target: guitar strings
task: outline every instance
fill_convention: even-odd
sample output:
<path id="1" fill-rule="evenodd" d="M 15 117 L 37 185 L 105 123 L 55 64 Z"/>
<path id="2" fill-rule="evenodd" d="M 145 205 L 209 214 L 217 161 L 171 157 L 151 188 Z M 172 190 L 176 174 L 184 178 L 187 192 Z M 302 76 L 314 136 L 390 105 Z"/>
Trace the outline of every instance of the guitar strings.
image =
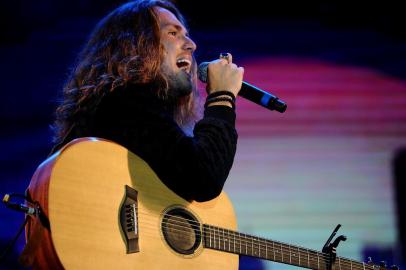
<path id="1" fill-rule="evenodd" d="M 240 239 L 243 243 L 248 244 L 253 244 L 253 240 L 261 247 L 267 247 L 267 241 L 275 242 L 274 244 L 280 245 L 282 249 L 289 250 L 291 253 L 292 247 L 291 249 L 292 245 L 276 241 L 268 240 L 263 240 L 257 237 L 258 240 L 254 239 L 250 241 L 244 239 Z M 184 222 L 180 221 L 180 223 L 187 224 L 190 226 L 177 225 L 178 227 L 191 229 L 189 226 L 195 227 L 193 228 L 197 230 L 201 230 L 200 229 L 199 223 L 194 220 L 188 219 L 182 217 L 181 219 L 189 222 Z M 297 248 L 301 248 L 307 251 L 302 251 L 302 253 L 308 254 L 310 250 L 314 253 L 318 254 L 318 257 L 326 260 L 330 260 L 329 254 L 322 253 L 317 251 L 302 247 L 294 247 Z M 352 264 L 364 264 L 353 260 L 345 258 L 337 257 L 340 261 L 342 258 L 344 264 L 355 266 Z M 246 239 L 248 235 L 250 238 L 254 237 L 243 233 L 236 232 L 226 229 L 227 230 L 234 233 L 245 236 Z M 167 214 L 165 215 L 171 217 L 180 218 L 177 216 Z M 217 230 L 209 229 L 210 234 L 211 233 Z M 221 230 L 225 229 L 218 227 L 216 227 Z M 359 269 L 365 269 L 363 266 Z M 184 232 L 182 229 L 178 231 Z M 368 266 L 370 265 L 366 264 L 363 265 Z M 316 258 L 314 261 L 318 261 Z M 150 213 L 145 213 L 148 215 Z M 218 230 L 216 231 L 221 232 L 219 230 Z M 215 226 L 210 226 L 213 227 Z M 370 268 L 373 269 L 375 268 Z"/>
<path id="2" fill-rule="evenodd" d="M 220 230 L 227 230 L 226 234 L 230 235 L 230 232 L 236 234 L 240 237 L 240 242 L 247 244 L 258 244 L 259 248 L 263 247 L 267 248 L 269 243 L 267 241 L 273 242 L 274 247 L 275 244 L 281 246 L 281 249 L 289 250 L 289 252 L 292 252 L 292 246 L 296 249 L 303 249 L 298 251 L 304 253 L 308 254 L 310 250 L 314 253 L 318 254 L 318 257 L 325 259 L 329 259 L 329 255 L 324 254 L 326 253 L 321 253 L 317 251 L 302 247 L 298 246 L 294 246 L 284 243 L 276 241 L 264 239 L 260 239 L 258 236 L 256 240 L 250 235 L 233 231 L 228 229 L 217 227 L 217 229 L 207 228 L 207 226 L 205 231 L 214 234 L 218 234 L 220 237 Z M 173 224 L 173 225 L 181 228 L 185 228 L 190 229 L 190 225 L 194 229 L 200 231 L 200 224 L 194 220 L 184 218 L 184 217 L 180 218 L 178 216 L 166 214 L 167 217 L 174 217 L 179 219 L 177 222 L 180 224 Z M 248 237 L 253 239 L 251 240 L 248 240 Z M 242 235 L 246 239 L 241 238 Z M 216 226 L 206 225 L 212 227 Z M 225 235 L 223 231 L 223 238 Z M 185 231 L 180 230 L 181 232 Z"/>
<path id="3" fill-rule="evenodd" d="M 286 244 L 281 242 L 257 238 L 257 239 L 252 238 L 253 236 L 246 234 L 233 231 L 228 229 L 217 227 L 217 230 L 206 227 L 206 232 L 214 233 L 220 233 L 220 230 L 226 230 L 230 232 L 238 234 L 239 236 L 243 235 L 246 239 L 240 238 L 240 242 L 246 245 L 250 245 L 257 244 L 259 248 L 263 247 L 268 248 L 267 241 L 273 242 L 272 252 L 279 252 L 279 249 L 275 249 L 275 244 L 280 245 L 282 252 L 287 250 L 292 253 L 292 245 Z M 178 219 L 177 224 L 172 224 L 177 227 L 181 229 L 176 229 L 178 232 L 190 234 L 195 233 L 190 231 L 190 227 L 200 231 L 200 223 L 194 220 L 189 219 L 175 215 L 166 214 L 167 217 L 173 217 L 176 219 Z M 312 265 L 320 265 L 320 257 L 325 260 L 329 263 L 330 259 L 328 255 L 321 253 L 317 251 L 301 247 L 296 247 L 294 249 L 301 248 L 307 251 L 298 251 L 299 255 L 304 254 L 309 258 L 309 251 L 311 251 L 316 254 L 317 254 L 318 258 L 312 259 Z M 357 264 L 361 266 L 361 263 L 350 259 L 342 258 L 347 261 L 340 262 L 342 266 L 346 265 L 353 269 L 370 269 L 375 270 L 374 266 L 362 263 L 363 267 L 357 268 Z M 140 214 L 146 216 L 156 216 L 156 214 L 151 214 L 150 212 L 138 211 L 136 212 Z M 158 223 L 148 223 L 143 221 L 143 224 L 148 224 L 148 226 L 152 226 L 156 230 Z M 164 222 L 162 227 L 167 227 L 170 222 Z M 280 254 L 282 262 L 284 262 L 283 254 Z M 219 246 L 222 240 L 218 239 Z M 248 236 L 253 240 L 249 241 L 247 236 Z M 216 228 L 216 226 L 206 225 Z M 188 229 L 188 231 L 182 230 L 186 228 Z M 341 257 L 336 258 L 340 261 Z M 326 262 L 322 262 L 323 266 Z M 350 263 L 354 261 L 354 265 Z M 222 235 L 218 234 L 219 238 Z M 310 260 L 309 260 L 308 265 L 310 265 Z M 274 257 L 276 259 L 276 253 Z M 141 233 L 144 235 L 144 232 Z M 148 219 L 144 219 L 148 221 Z"/>
<path id="4" fill-rule="evenodd" d="M 338 257 L 337 256 L 337 261 L 333 265 L 333 267 L 337 267 L 346 266 L 352 269 L 358 269 L 362 270 L 369 269 L 375 270 L 374 266 L 378 267 L 380 266 L 362 263 L 354 260 Z M 304 261 L 309 263 L 305 265 L 312 266 L 318 265 L 319 269 L 325 269 L 320 266 L 330 265 L 330 258 L 324 259 L 327 261 L 322 261 L 322 257 L 321 259 L 319 255 L 319 260 L 315 258 L 315 259 L 308 257 L 309 254 L 307 252 L 303 251 L 302 253 L 298 252 L 301 258 L 304 256 L 307 257 Z M 283 257 L 282 254 L 275 254 L 274 260 L 281 258 L 281 262 L 286 262 L 289 255 L 287 257 Z M 174 230 L 182 233 L 182 235 L 186 234 L 190 234 L 193 232 L 180 230 L 175 228 Z M 141 231 L 141 235 L 150 235 L 157 236 L 153 234 L 147 233 Z M 252 241 L 242 241 L 250 246 L 253 244 Z M 219 247 L 223 246 L 225 245 L 221 245 L 222 240 L 218 239 Z M 273 253 L 273 248 L 269 247 L 269 253 Z M 273 256 L 267 256 L 266 259 L 272 259 Z M 320 254 L 320 252 L 312 251 L 315 253 Z M 279 249 L 274 249 L 278 252 L 279 252 Z M 299 258 L 295 259 L 293 259 L 298 261 Z M 231 244 L 225 244 L 227 245 L 231 246 Z M 291 249 L 288 250 L 292 253 Z M 244 254 L 242 251 L 240 254 Z M 303 252 L 306 254 L 303 256 Z M 245 255 L 249 255 L 248 253 Z M 306 259 L 309 258 L 310 260 Z M 146 231 L 149 232 L 151 231 Z M 340 269 L 342 268 L 337 268 Z M 382 268 L 377 268 L 380 269 Z"/>
<path id="5" fill-rule="evenodd" d="M 252 246 L 254 245 L 258 245 L 258 248 L 272 249 L 271 253 L 272 252 L 282 252 L 297 253 L 301 258 L 301 255 L 305 254 L 305 256 L 310 255 L 309 251 L 316 254 L 319 259 L 313 259 L 312 262 L 319 262 L 320 259 L 326 260 L 328 264 L 330 260 L 329 255 L 321 252 L 298 246 L 293 246 L 292 245 L 276 241 L 264 239 L 260 239 L 259 237 L 254 238 L 255 236 L 250 235 L 233 231 L 228 229 L 217 227 L 217 230 L 206 227 L 203 232 L 208 232 L 211 234 L 217 234 L 219 238 L 223 237 L 223 238 L 228 237 L 228 240 L 232 240 L 229 237 L 230 233 L 237 234 L 241 237 L 241 235 L 246 237 L 245 239 L 241 238 L 238 240 L 243 244 Z M 165 214 L 166 217 L 173 217 L 177 219 L 176 222 L 177 224 L 166 221 L 167 222 L 163 221 L 164 226 L 168 226 L 170 224 L 181 229 L 172 229 L 185 234 L 194 234 L 194 230 L 192 233 L 190 229 L 197 230 L 201 233 L 200 223 L 194 220 L 189 219 L 181 217 L 175 215 Z M 365 269 L 365 267 L 375 267 L 372 265 L 366 264 L 353 260 L 345 258 L 337 257 L 338 260 L 340 260 L 340 265 L 347 265 L 352 267 L 352 269 L 356 269 L 357 264 L 359 265 L 364 264 L 360 269 Z M 271 242 L 274 246 L 270 247 L 267 241 Z M 150 215 L 150 213 L 137 212 L 146 215 Z M 280 249 L 275 248 L 275 244 L 280 246 Z M 221 240 L 219 239 L 218 240 L 219 245 L 221 245 Z M 220 230 L 224 230 L 222 236 L 220 231 Z M 283 254 L 278 254 L 278 256 L 282 256 L 283 261 Z M 215 227 L 215 226 L 207 225 L 205 226 Z M 248 240 L 248 237 L 252 239 L 253 240 Z M 188 230 L 182 230 L 186 228 Z M 294 249 L 292 251 L 292 246 Z M 228 244 L 229 246 L 232 244 Z"/>

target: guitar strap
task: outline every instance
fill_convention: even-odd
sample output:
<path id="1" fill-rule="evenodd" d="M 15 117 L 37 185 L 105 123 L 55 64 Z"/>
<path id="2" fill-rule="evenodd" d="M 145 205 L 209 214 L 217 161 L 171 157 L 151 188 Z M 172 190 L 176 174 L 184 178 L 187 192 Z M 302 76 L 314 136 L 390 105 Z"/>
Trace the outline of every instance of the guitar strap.
<path id="1" fill-rule="evenodd" d="M 42 211 L 40 211 L 38 216 L 32 216 L 26 215 L 27 220 L 28 218 L 25 232 L 26 244 L 18 260 L 21 265 L 28 268 L 33 266 L 38 253 L 39 248 L 45 235 L 47 236 L 50 235 L 50 230 L 49 221 Z M 73 128 L 75 127 L 75 123 L 70 126 L 70 127 L 66 134 L 63 138 L 62 141 L 55 145 L 54 146 L 48 156 L 48 158 L 58 150 L 61 146 L 65 144 L 68 137 L 72 132 Z M 34 202 L 29 191 L 29 186 L 25 192 L 26 198 L 29 203 L 34 203 Z"/>
<path id="2" fill-rule="evenodd" d="M 32 267 L 36 258 L 36 252 L 40 246 L 42 241 L 45 228 L 38 220 L 36 222 L 32 219 L 38 219 L 38 217 L 34 217 L 28 216 L 28 222 L 26 228 L 26 244 L 18 260 L 21 265 L 27 268 Z M 33 224 L 37 224 L 33 226 Z"/>
<path id="3" fill-rule="evenodd" d="M 37 208 L 37 215 L 28 215 L 25 233 L 26 239 L 26 244 L 18 260 L 20 264 L 26 267 L 31 267 L 34 269 L 63 269 L 62 265 L 57 256 L 52 242 L 49 221 L 41 206 L 43 202 L 43 197 L 38 197 L 38 201 L 32 199 L 31 194 L 35 194 L 38 196 L 39 188 L 36 181 L 37 178 L 34 176 L 30 185 L 26 192 L 27 201 L 36 204 Z"/>

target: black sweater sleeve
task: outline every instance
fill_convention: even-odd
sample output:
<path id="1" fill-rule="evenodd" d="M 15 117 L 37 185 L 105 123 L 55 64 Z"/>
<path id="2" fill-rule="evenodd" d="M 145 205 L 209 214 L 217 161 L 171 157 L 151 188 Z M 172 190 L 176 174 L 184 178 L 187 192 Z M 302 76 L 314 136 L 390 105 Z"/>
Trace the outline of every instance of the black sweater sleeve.
<path id="1" fill-rule="evenodd" d="M 95 135 L 118 142 L 145 160 L 151 167 L 162 181 L 171 189 L 179 195 L 188 200 L 204 201 L 212 199 L 220 194 L 233 163 L 236 150 L 237 134 L 235 127 L 235 113 L 233 109 L 226 106 L 212 106 L 207 108 L 202 119 L 196 123 L 192 137 L 185 134 L 173 119 L 172 115 L 163 109 L 164 107 L 160 100 L 132 93 L 131 95 L 123 94 L 117 94 L 101 104 L 96 114 L 95 129 Z"/>

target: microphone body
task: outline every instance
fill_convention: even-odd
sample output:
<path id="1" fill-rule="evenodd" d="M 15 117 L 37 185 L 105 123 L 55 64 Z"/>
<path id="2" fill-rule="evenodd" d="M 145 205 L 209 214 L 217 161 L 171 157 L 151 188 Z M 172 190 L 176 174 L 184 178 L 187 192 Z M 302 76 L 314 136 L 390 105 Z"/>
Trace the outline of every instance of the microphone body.
<path id="1" fill-rule="evenodd" d="M 275 110 L 282 113 L 286 111 L 288 105 L 277 97 L 257 87 L 246 82 L 242 82 L 241 90 L 238 95 L 243 97 L 257 104 L 270 110 Z M 209 62 L 203 62 L 199 65 L 198 72 L 198 77 L 202 82 L 207 83 L 207 71 Z"/>

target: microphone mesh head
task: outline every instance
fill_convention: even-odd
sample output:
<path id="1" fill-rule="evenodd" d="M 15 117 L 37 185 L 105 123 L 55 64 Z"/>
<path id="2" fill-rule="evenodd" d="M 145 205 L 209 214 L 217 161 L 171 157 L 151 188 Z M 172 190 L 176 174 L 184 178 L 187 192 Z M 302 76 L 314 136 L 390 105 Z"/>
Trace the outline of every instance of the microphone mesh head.
<path id="1" fill-rule="evenodd" d="M 198 76 L 199 80 L 205 83 L 207 83 L 207 74 L 209 62 L 203 62 L 199 65 L 198 70 Z"/>

